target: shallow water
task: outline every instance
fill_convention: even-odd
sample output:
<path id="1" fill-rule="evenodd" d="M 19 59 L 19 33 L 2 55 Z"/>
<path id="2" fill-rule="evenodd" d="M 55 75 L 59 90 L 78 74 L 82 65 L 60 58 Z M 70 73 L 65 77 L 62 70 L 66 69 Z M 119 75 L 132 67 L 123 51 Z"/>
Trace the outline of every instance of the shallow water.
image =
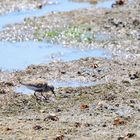
<path id="1" fill-rule="evenodd" d="M 106 0 L 108 1 L 99 2 L 96 6 L 96 8 L 108 8 L 108 9 L 112 8 L 112 4 L 114 4 L 115 0 Z"/>
<path id="2" fill-rule="evenodd" d="M 114 0 L 111 0 L 103 2 L 98 2 L 98 3 L 93 5 L 93 4 L 88 3 L 84 2 L 80 3 L 67 0 L 58 0 L 56 4 L 47 5 L 40 9 L 27 10 L 14 12 L 4 15 L 0 16 L 0 29 L 1 31 L 3 26 L 4 27 L 9 24 L 11 24 L 23 22 L 24 19 L 26 18 L 33 17 L 37 17 L 46 15 L 47 13 L 54 12 L 59 12 L 70 11 L 83 8 L 95 7 L 96 8 L 111 8 L 111 6 L 114 2 Z"/>
<path id="3" fill-rule="evenodd" d="M 64 47 L 61 45 L 56 45 L 50 44 L 43 42 L 35 42 L 32 41 L 28 42 L 18 42 L 14 43 L 6 42 L 0 42 L 0 68 L 3 70 L 13 71 L 16 70 L 22 70 L 26 68 L 28 66 L 32 64 L 38 64 L 45 63 L 45 64 L 50 62 L 59 60 L 64 61 L 69 61 L 87 57 L 102 57 L 111 58 L 111 56 L 107 50 L 103 50 L 89 49 L 83 50 L 76 48 L 68 48 Z M 43 16 L 50 12 L 61 12 L 74 10 L 82 8 L 88 8 L 92 6 L 94 8 L 111 8 L 111 6 L 114 1 L 114 0 L 109 1 L 105 2 L 98 2 L 97 4 L 93 5 L 89 3 L 79 3 L 66 0 L 57 0 L 58 4 L 47 5 L 40 9 L 28 10 L 13 12 L 5 15 L 1 15 L 0 18 L 0 30 L 4 29 L 5 25 L 23 22 L 25 18 L 32 17 L 37 16 L 35 17 Z M 69 82 L 65 82 L 51 81 L 51 82 L 56 88 L 59 87 L 72 87 L 87 86 L 94 85 L 94 83 L 86 83 L 74 81 Z M 34 92 L 30 90 L 22 86 L 23 87 L 18 87 L 16 90 L 17 93 L 23 93 L 27 94 L 32 93 Z M 104 40 L 106 36 L 100 34 L 96 36 L 96 39 L 100 38 L 100 42 Z"/>
<path id="4" fill-rule="evenodd" d="M 45 5 L 47 6 L 45 6 L 40 9 L 25 10 L 21 11 L 14 12 L 4 15 L 0 16 L 0 29 L 5 26 L 9 24 L 18 23 L 22 22 L 25 18 L 33 17 L 37 17 L 46 15 L 47 13 L 54 12 L 61 12 L 74 10 L 83 8 L 87 8 L 91 7 L 91 4 L 89 3 L 79 3 L 66 0 L 57 0 L 57 4 Z"/>
<path id="5" fill-rule="evenodd" d="M 77 60 L 81 58 L 90 57 L 103 57 L 110 58 L 111 56 L 107 50 L 91 49 L 87 49 L 83 50 L 76 48 L 70 48 L 64 47 L 60 45 L 56 45 L 50 44 L 43 42 L 36 42 L 30 41 L 28 42 L 18 42 L 14 43 L 6 42 L 0 42 L 0 68 L 3 70 L 13 71 L 14 70 L 22 70 L 26 68 L 28 66 L 32 64 L 37 64 L 46 63 L 44 64 L 54 61 L 58 61 L 58 60 L 62 61 L 66 61 Z"/>
<path id="6" fill-rule="evenodd" d="M 29 89 L 24 86 L 19 86 L 21 87 L 16 87 L 15 90 L 16 93 L 29 94 L 33 94 L 34 92 L 34 91 Z"/>

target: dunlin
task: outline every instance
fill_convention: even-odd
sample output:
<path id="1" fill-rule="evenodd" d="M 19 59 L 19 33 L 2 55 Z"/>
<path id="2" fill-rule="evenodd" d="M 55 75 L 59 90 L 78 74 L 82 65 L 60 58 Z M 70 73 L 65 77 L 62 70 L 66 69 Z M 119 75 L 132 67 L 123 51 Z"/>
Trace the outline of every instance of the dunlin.
<path id="1" fill-rule="evenodd" d="M 55 86 L 51 85 L 45 81 L 43 80 L 34 80 L 36 81 L 32 81 L 24 83 L 20 82 L 21 84 L 25 86 L 29 89 L 33 90 L 34 92 L 35 97 L 38 99 L 37 94 L 36 96 L 36 92 L 40 92 L 41 93 L 41 97 L 42 96 L 46 99 L 47 99 L 43 94 L 43 92 L 49 92 L 50 91 L 56 96 L 54 91 L 54 87 Z"/>

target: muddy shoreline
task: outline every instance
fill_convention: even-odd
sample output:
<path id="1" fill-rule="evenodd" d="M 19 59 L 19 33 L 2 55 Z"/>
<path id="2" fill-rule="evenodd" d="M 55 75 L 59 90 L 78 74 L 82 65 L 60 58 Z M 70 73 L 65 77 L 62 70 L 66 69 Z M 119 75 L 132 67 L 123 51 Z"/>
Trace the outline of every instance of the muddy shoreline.
<path id="1" fill-rule="evenodd" d="M 5 140 L 15 139 L 56 140 L 108 140 L 123 140 L 127 139 L 138 140 L 140 139 L 140 46 L 140 19 L 139 12 L 140 4 L 139 0 L 134 0 L 124 5 L 111 9 L 94 9 L 92 8 L 67 12 L 51 13 L 44 16 L 25 19 L 23 23 L 13 25 L 9 25 L 0 32 L 0 40 L 13 42 L 18 41 L 25 41 L 29 40 L 40 41 L 47 41 L 58 44 L 64 44 L 65 47 L 78 47 L 82 49 L 89 48 L 107 48 L 112 54 L 112 58 L 91 57 L 83 58 L 76 60 L 65 62 L 58 61 L 47 64 L 33 65 L 28 66 L 25 70 L 10 72 L 4 71 L 0 71 L 0 139 Z M 20 81 L 38 80 L 36 79 L 42 79 L 48 81 L 52 81 L 54 80 L 62 82 L 74 81 L 78 82 L 93 83 L 93 86 L 75 87 L 59 87 L 55 88 L 56 96 L 49 94 L 49 101 L 42 99 L 38 102 L 32 94 L 31 95 L 16 93 L 16 87 L 20 87 Z M 9 12 L 8 8 L 3 10 L 7 11 L 2 13 Z M 18 1 L 11 1 L 15 4 Z M 34 1 L 38 6 L 38 1 Z"/>

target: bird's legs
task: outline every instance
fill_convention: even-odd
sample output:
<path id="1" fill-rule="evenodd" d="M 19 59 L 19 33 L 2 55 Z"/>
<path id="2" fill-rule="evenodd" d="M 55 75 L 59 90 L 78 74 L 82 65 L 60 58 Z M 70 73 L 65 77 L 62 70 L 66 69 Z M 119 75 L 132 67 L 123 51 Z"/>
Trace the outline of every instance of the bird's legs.
<path id="1" fill-rule="evenodd" d="M 40 100 L 39 99 L 36 94 L 36 90 L 34 93 L 34 95 L 36 98 L 36 100 Z"/>
<path id="2" fill-rule="evenodd" d="M 36 90 L 34 93 L 34 95 L 36 98 L 36 100 L 40 100 L 36 94 Z M 46 98 L 43 94 L 43 92 L 41 92 L 41 96 L 44 97 L 45 100 L 48 100 L 47 97 Z"/>
<path id="3" fill-rule="evenodd" d="M 48 100 L 48 98 L 42 94 L 44 93 L 42 92 L 41 91 L 41 96 L 44 97 L 45 100 Z"/>

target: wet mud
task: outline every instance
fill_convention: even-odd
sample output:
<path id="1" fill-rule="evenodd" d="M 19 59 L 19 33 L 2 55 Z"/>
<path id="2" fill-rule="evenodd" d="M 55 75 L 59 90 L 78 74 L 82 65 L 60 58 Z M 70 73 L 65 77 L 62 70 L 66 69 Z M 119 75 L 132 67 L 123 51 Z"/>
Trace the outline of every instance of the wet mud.
<path id="1" fill-rule="evenodd" d="M 134 0 L 110 9 L 96 9 L 92 7 L 87 9 L 81 9 L 69 12 L 49 13 L 42 17 L 34 17 L 26 19 L 21 23 L 8 25 L 0 31 L 0 40 L 8 43 L 20 41 L 37 41 L 35 44 L 40 42 L 51 43 L 56 51 L 59 46 L 63 45 L 65 57 L 59 57 L 62 55 L 52 55 L 51 60 L 47 62 L 45 61 L 36 63 L 32 62 L 23 67 L 19 70 L 12 70 L 12 71 L 1 69 L 0 74 L 0 139 L 5 140 L 17 139 L 56 140 L 123 140 L 127 139 L 138 140 L 140 139 L 140 61 L 139 34 L 140 26 L 139 9 L 140 5 L 139 0 Z M 22 86 L 20 82 L 26 82 L 31 80 L 33 81 L 40 80 L 44 80 L 53 84 L 55 89 L 56 97 L 50 92 L 46 92 L 42 93 L 48 98 L 46 99 L 40 97 L 40 100 L 35 100 L 34 91 L 29 91 Z M 98 49 L 106 50 L 109 52 L 104 55 L 90 55 L 91 50 Z M 67 53 L 66 49 L 78 49 L 78 53 Z M 85 54 L 87 48 L 89 50 L 88 55 Z M 2 61 L 0 61 L 1 66 L 3 67 Z M 16 0 L 12 3 L 16 4 Z M 6 8 L 5 11 L 9 12 Z"/>

